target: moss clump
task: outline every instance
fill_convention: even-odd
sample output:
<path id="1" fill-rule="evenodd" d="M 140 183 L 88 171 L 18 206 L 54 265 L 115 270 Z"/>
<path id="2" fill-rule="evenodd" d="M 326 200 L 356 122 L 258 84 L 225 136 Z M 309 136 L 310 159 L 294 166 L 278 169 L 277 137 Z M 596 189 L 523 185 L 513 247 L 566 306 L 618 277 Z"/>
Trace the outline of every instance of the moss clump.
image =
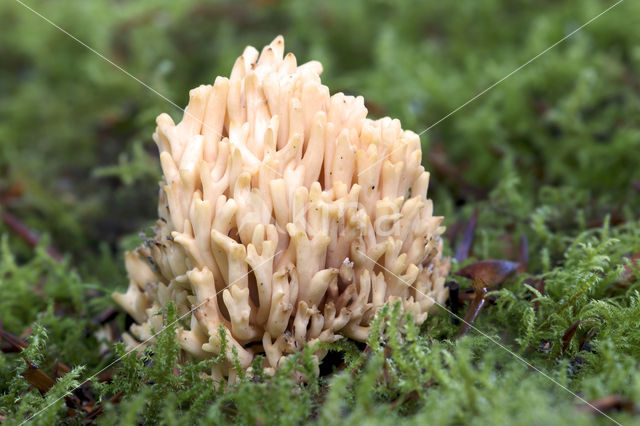
<path id="1" fill-rule="evenodd" d="M 376 318 L 365 349 L 347 341 L 327 346 L 334 356 L 334 372 L 315 375 L 310 349 L 295 356 L 273 378 L 263 374 L 256 360 L 253 373 L 244 375 L 238 384 L 221 388 L 202 375 L 220 358 L 196 363 L 179 358 L 179 347 L 173 338 L 178 321 L 172 304 L 164 314 L 166 326 L 156 342 L 141 358 L 117 345 L 111 359 L 100 360 L 93 341 L 73 331 L 83 324 L 82 313 L 71 323 L 47 311 L 34 325 L 26 356 L 47 371 L 57 357 L 77 366 L 43 398 L 18 375 L 25 367 L 19 355 L 2 355 L 0 369 L 3 384 L 0 413 L 17 422 L 42 409 L 112 359 L 121 357 L 111 382 L 95 385 L 96 400 L 105 400 L 119 393 L 122 403 L 108 403 L 100 421 L 106 424 L 127 423 L 175 424 L 179 421 L 295 424 L 310 421 L 329 423 L 338 416 L 348 423 L 374 422 L 388 423 L 428 421 L 443 424 L 466 422 L 479 424 L 509 422 L 528 424 L 539 421 L 561 424 L 591 424 L 609 421 L 585 411 L 583 402 L 571 393 L 590 401 L 616 394 L 636 402 L 640 397 L 640 341 L 636 332 L 640 324 L 640 282 L 636 277 L 640 267 L 627 256 L 640 246 L 640 224 L 636 222 L 615 228 L 601 228 L 581 233 L 566 249 L 561 264 L 534 278 L 545 282 L 544 290 L 537 289 L 528 275 L 517 276 L 495 292 L 498 300 L 483 313 L 475 325 L 480 331 L 455 341 L 457 327 L 446 312 L 428 319 L 420 329 L 402 315 L 399 305 L 387 305 Z M 48 257 L 41 249 L 32 263 L 17 268 L 6 251 L 3 257 L 2 271 L 13 268 L 12 281 L 20 282 L 22 270 L 35 271 Z M 62 421 L 68 414 L 62 399 L 35 420 L 39 422 Z M 624 425 L 637 419 L 632 412 L 608 413 Z M 294 369 L 309 379 L 304 385 L 291 379 Z M 580 324 L 569 340 L 565 335 L 575 322 Z M 75 345 L 72 352 L 59 345 Z M 496 346 L 487 336 L 505 346 Z"/>

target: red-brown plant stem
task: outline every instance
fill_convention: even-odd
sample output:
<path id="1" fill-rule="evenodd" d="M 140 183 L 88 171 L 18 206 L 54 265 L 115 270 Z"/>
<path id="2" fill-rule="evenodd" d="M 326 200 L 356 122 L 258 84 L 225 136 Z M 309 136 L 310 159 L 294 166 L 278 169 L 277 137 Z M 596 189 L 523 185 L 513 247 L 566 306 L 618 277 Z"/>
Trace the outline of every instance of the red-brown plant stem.
<path id="1" fill-rule="evenodd" d="M 41 237 L 34 231 L 30 229 L 17 218 L 8 212 L 2 212 L 1 217 L 3 223 L 20 238 L 31 247 L 35 247 L 39 244 Z M 63 259 L 62 255 L 52 247 L 48 247 L 47 252 L 53 259 L 59 262 Z"/>

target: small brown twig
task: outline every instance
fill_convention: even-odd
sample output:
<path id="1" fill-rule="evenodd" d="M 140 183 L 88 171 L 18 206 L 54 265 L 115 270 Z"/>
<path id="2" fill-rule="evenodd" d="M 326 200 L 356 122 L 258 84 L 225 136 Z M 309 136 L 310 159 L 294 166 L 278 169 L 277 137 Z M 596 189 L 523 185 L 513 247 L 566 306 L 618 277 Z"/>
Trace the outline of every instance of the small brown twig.
<path id="1" fill-rule="evenodd" d="M 21 352 L 25 348 L 29 347 L 28 343 L 3 329 L 0 324 L 0 351 L 5 353 L 12 352 Z"/>
<path id="2" fill-rule="evenodd" d="M 516 272 L 522 273 L 526 272 L 528 264 L 529 258 L 529 251 L 528 240 L 525 234 L 523 234 L 520 241 L 519 254 L 518 260 L 519 262 L 519 266 Z"/>
<path id="3" fill-rule="evenodd" d="M 586 320 L 580 320 L 576 321 L 568 328 L 564 334 L 561 339 L 563 343 L 561 353 L 564 353 L 568 348 L 573 337 L 581 324 L 589 322 L 596 322 L 596 319 L 588 319 Z"/>
<path id="4" fill-rule="evenodd" d="M 636 413 L 639 411 L 632 399 L 619 395 L 609 395 L 577 406 L 577 409 L 584 412 L 588 412 L 594 414 L 598 414 L 615 410 L 625 411 L 631 413 Z"/>
<path id="5" fill-rule="evenodd" d="M 44 395 L 55 385 L 55 380 L 53 379 L 43 371 L 36 365 L 34 364 L 25 356 L 24 358 L 27 365 L 27 369 L 19 375 L 24 377 L 30 384 L 40 391 L 41 394 Z"/>
<path id="6" fill-rule="evenodd" d="M 475 236 L 476 227 L 477 223 L 478 211 L 476 207 L 473 212 L 470 218 L 465 227 L 462 240 L 458 246 L 455 257 L 458 262 L 462 262 L 467 259 L 470 254 L 472 249 Z"/>
<path id="7" fill-rule="evenodd" d="M 71 371 L 71 368 L 65 364 L 56 359 L 53 368 L 53 377 L 56 379 L 63 377 Z"/>
<path id="8" fill-rule="evenodd" d="M 486 301 L 485 297 L 488 291 L 487 286 L 481 279 L 472 280 L 475 293 L 475 296 L 469 307 L 459 330 L 458 337 L 461 337 L 466 334 L 485 305 Z"/>
<path id="9" fill-rule="evenodd" d="M 31 247 L 34 248 L 39 244 L 41 237 L 34 231 L 30 229 L 17 218 L 11 214 L 5 211 L 0 216 L 3 223 L 21 239 Z M 53 259 L 59 262 L 63 259 L 62 255 L 53 247 L 48 247 L 46 251 Z"/>
<path id="10" fill-rule="evenodd" d="M 519 263 L 512 262 L 504 260 L 496 260 L 492 259 L 473 263 L 458 271 L 456 275 L 462 276 L 471 279 L 474 290 L 473 297 L 457 336 L 460 337 L 467 333 L 483 308 L 486 304 L 487 300 L 486 296 L 489 288 L 500 285 L 518 269 Z"/>
<path id="11" fill-rule="evenodd" d="M 372 348 L 371 347 L 367 345 L 362 352 L 363 357 L 361 361 L 358 364 L 358 365 L 353 368 L 352 368 L 350 373 L 352 377 L 356 377 L 354 376 L 356 375 L 358 370 L 362 367 L 371 353 L 372 352 Z"/>
<path id="12" fill-rule="evenodd" d="M 588 334 L 582 338 L 579 344 L 579 351 L 584 351 L 582 350 L 591 351 L 589 341 L 597 334 L 598 330 L 597 328 L 593 328 L 587 333 Z"/>
<path id="13" fill-rule="evenodd" d="M 93 420 L 99 415 L 103 413 L 105 403 L 101 403 L 94 407 L 89 413 L 87 417 L 88 419 Z M 122 397 L 123 393 L 124 392 L 120 391 L 114 395 L 105 402 L 115 404 L 119 403 Z"/>

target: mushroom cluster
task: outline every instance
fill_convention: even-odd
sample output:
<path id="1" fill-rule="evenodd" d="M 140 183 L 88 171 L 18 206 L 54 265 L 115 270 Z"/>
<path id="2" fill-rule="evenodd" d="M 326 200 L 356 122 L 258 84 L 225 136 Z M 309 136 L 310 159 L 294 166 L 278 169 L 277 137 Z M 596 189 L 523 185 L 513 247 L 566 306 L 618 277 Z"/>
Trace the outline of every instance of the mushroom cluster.
<path id="1" fill-rule="evenodd" d="M 264 354 L 265 371 L 273 372 L 285 357 L 314 342 L 333 342 L 344 336 L 360 341 L 366 338 L 374 313 L 387 302 L 399 300 L 417 323 L 423 323 L 435 301 L 442 304 L 448 295 L 444 283 L 450 262 L 441 258 L 442 217 L 433 216 L 432 202 L 426 198 L 429 176 L 421 164 L 421 144 L 417 134 L 402 129 L 399 121 L 388 118 L 368 120 L 363 98 L 330 93 L 320 80 L 322 65 L 314 60 L 299 66 L 293 53 L 284 54 L 284 39 L 279 36 L 261 52 L 248 46 L 235 63 L 229 78 L 217 77 L 214 83 L 193 89 L 182 121 L 177 126 L 167 114 L 159 115 L 154 139 L 159 149 L 163 176 L 160 192 L 156 236 L 125 257 L 130 281 L 128 292 L 112 296 L 136 321 L 124 338 L 130 346 L 152 343 L 154 333 L 162 329 L 162 317 L 156 314 L 173 301 L 180 316 L 190 317 L 190 326 L 179 328 L 176 338 L 185 352 L 199 359 L 220 355 L 226 340 L 226 362 L 214 366 L 214 378 L 233 380 L 232 357 L 237 356 L 242 367 L 247 369 L 257 354 Z M 317 348 L 314 356 L 320 361 L 325 350 Z"/>

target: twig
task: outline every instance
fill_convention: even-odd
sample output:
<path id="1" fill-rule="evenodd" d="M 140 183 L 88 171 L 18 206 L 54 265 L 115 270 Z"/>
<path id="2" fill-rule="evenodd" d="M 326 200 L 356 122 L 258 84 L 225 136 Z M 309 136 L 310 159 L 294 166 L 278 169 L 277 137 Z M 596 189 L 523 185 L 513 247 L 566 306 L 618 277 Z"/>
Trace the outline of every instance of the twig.
<path id="1" fill-rule="evenodd" d="M 48 375 L 43 371 L 36 365 L 34 364 L 25 356 L 24 358 L 27 365 L 27 369 L 19 375 L 24 377 L 30 384 L 38 389 L 43 396 L 55 385 L 55 381 Z"/>
<path id="2" fill-rule="evenodd" d="M 41 237 L 34 231 L 30 229 L 17 218 L 8 212 L 2 212 L 1 217 L 3 223 L 20 238 L 31 247 L 34 248 L 39 244 Z M 63 259 L 62 255 L 57 250 L 52 247 L 48 247 L 46 250 L 49 255 L 55 260 L 59 262 Z"/>
<path id="3" fill-rule="evenodd" d="M 23 349 L 28 347 L 28 343 L 21 339 L 6 331 L 0 326 L 0 338 L 6 340 L 6 342 L 0 342 L 0 348 L 1 352 L 21 352 Z"/>
<path id="4" fill-rule="evenodd" d="M 529 258 L 529 251 L 528 240 L 525 234 L 523 234 L 520 241 L 519 256 L 518 260 L 520 264 L 516 272 L 522 273 L 526 272 L 528 264 Z"/>
<path id="5" fill-rule="evenodd" d="M 637 414 L 638 410 L 633 400 L 627 397 L 619 395 L 609 395 L 589 402 L 588 404 L 581 404 L 577 406 L 578 410 L 595 414 L 615 410 L 619 410 Z"/>
<path id="6" fill-rule="evenodd" d="M 462 262 L 467 259 L 471 251 L 473 244 L 474 240 L 477 221 L 478 211 L 476 207 L 473 212 L 466 226 L 463 234 L 463 238 L 458 247 L 456 251 L 456 259 L 458 262 Z"/>
<path id="7" fill-rule="evenodd" d="M 593 319 L 588 319 L 586 320 L 579 320 L 573 323 L 566 331 L 562 337 L 562 341 L 563 343 L 561 351 L 563 354 L 567 350 L 573 337 L 581 324 L 589 322 L 597 322 Z"/>
<path id="8" fill-rule="evenodd" d="M 486 303 L 485 295 L 487 294 L 487 287 L 481 279 L 475 279 L 473 282 L 475 292 L 475 296 L 469 307 L 459 330 L 458 337 L 461 337 L 466 334 L 485 305 Z"/>

